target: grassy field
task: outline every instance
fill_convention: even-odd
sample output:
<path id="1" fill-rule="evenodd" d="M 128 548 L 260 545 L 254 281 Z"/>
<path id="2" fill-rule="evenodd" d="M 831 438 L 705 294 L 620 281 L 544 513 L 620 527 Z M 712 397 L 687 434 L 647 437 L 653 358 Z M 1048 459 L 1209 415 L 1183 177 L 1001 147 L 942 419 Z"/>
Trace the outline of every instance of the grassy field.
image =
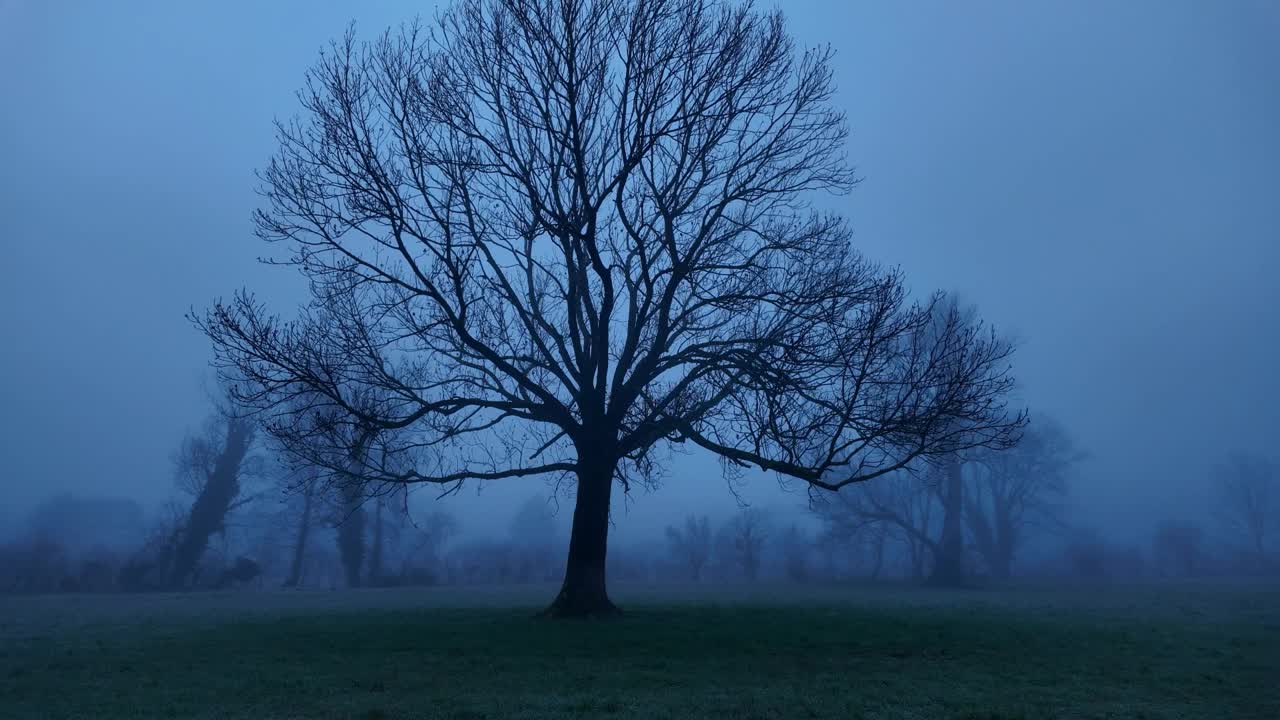
<path id="1" fill-rule="evenodd" d="M 1274 588 L 1171 587 L 1062 591 L 1049 588 L 947 593 L 914 589 L 823 587 L 800 590 L 765 588 L 615 589 L 627 612 L 621 620 L 572 622 L 533 619 L 533 613 L 554 588 L 213 594 L 0 599 L 0 718 L 945 718 L 1149 718 L 1280 719 L 1280 591 Z"/>

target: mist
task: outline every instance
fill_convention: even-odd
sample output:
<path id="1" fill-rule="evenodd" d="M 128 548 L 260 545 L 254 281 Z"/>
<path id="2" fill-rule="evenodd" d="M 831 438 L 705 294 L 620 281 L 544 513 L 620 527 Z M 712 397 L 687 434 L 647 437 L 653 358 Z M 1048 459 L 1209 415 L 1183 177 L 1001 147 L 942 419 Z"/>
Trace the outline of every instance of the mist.
<path id="1" fill-rule="evenodd" d="M 911 588 L 928 581 L 951 534 L 968 567 L 964 587 L 1019 579 L 1038 582 L 1275 577 L 1280 501 L 1271 500 L 1267 540 L 1254 542 L 1230 503 L 1244 477 L 1275 485 L 1280 441 L 1280 178 L 1280 6 L 1263 0 L 1016 3 L 778 3 L 797 48 L 830 48 L 830 99 L 850 131 L 839 152 L 856 182 L 838 192 L 804 192 L 804 201 L 847 222 L 851 247 L 880 269 L 896 269 L 913 300 L 942 290 L 1009 347 L 1010 387 L 989 391 L 1007 405 L 1007 438 L 927 453 L 887 475 L 829 492 L 793 473 L 766 471 L 756 459 L 735 463 L 693 441 L 657 446 L 643 480 L 615 483 L 608 511 L 610 582 L 660 588 L 713 584 L 790 587 L 878 581 Z M 100 551 L 113 557 L 101 587 L 123 590 L 117 573 L 160 535 L 191 527 L 239 411 L 228 397 L 228 355 L 205 313 L 244 290 L 286 321 L 314 296 L 307 277 L 284 265 L 291 248 L 259 240 L 253 213 L 270 207 L 270 162 L 282 145 L 273 122 L 310 117 L 300 90 L 326 47 L 349 29 L 363 43 L 418 17 L 429 27 L 448 5 L 407 1 L 247 3 L 0 1 L 0 239 L 7 255 L 0 290 L 0 383 L 6 410 L 0 424 L 0 543 L 19 545 L 38 534 L 66 545 L 71 566 Z M 568 475 L 380 485 L 352 495 L 324 484 L 325 514 L 299 520 L 335 468 L 262 427 L 254 430 L 190 568 L 134 582 L 133 591 L 296 587 L 335 591 L 351 585 L 499 586 L 561 582 L 574 529 L 575 481 Z M 970 520 L 946 528 L 947 476 L 980 499 L 984 472 L 1020 457 L 1039 479 L 1017 555 L 998 573 Z M 359 513 L 365 564 L 376 546 L 381 570 L 343 575 L 342 520 Z M 302 581 L 288 570 L 300 528 L 314 527 L 315 552 Z M 829 482 L 858 465 L 834 462 L 809 478 Z M 935 512 L 916 521 L 901 516 L 914 501 Z M 66 591 L 55 577 L 31 592 Z M 754 560 L 750 526 L 764 537 Z"/>

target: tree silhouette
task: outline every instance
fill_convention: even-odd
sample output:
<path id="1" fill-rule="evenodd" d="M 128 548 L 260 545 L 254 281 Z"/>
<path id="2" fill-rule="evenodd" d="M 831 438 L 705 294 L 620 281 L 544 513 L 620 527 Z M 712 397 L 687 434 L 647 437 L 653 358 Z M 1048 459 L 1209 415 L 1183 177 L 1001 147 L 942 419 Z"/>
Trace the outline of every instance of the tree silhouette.
<path id="1" fill-rule="evenodd" d="M 279 150 L 261 176 L 266 204 L 255 216 L 260 237 L 289 246 L 287 259 L 308 279 L 312 299 L 293 320 L 281 320 L 247 292 L 195 319 L 212 340 L 222 372 L 239 383 L 241 401 L 264 412 L 268 430 L 297 456 L 363 487 L 386 483 L 459 484 L 553 475 L 572 482 L 576 497 L 565 578 L 552 615 L 615 613 L 606 592 L 605 567 L 612 487 L 653 480 L 662 446 L 689 443 L 719 455 L 730 469 L 754 466 L 829 489 L 878 477 L 916 460 L 1011 441 L 1022 419 L 1005 413 L 1010 347 L 978 323 L 964 323 L 935 298 L 911 304 L 899 273 L 879 267 L 852 250 L 846 222 L 811 207 L 813 191 L 847 192 L 856 181 L 843 156 L 845 116 L 833 107 L 829 49 L 797 51 L 779 13 L 705 0 L 466 0 L 443 13 L 429 31 L 414 23 L 363 45 L 349 33 L 320 57 L 300 94 L 303 115 L 278 127 Z"/>

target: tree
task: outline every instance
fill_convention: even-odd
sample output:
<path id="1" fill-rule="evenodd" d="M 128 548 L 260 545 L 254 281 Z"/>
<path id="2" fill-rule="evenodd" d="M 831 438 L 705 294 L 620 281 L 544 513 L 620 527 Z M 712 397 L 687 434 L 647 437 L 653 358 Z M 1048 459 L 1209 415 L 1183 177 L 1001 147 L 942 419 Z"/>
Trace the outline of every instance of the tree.
<path id="1" fill-rule="evenodd" d="M 690 514 L 685 520 L 683 527 L 667 526 L 665 532 L 671 555 L 688 570 L 690 579 L 697 583 L 701 578 L 702 572 L 711 554 L 712 546 L 712 534 L 709 520 L 706 515 L 700 516 Z"/>
<path id="2" fill-rule="evenodd" d="M 940 536 L 932 545 L 933 567 L 929 580 L 933 585 L 954 586 L 964 584 L 966 577 L 963 519 L 963 510 L 965 502 L 964 461 L 959 455 L 948 457 L 940 468 L 931 468 L 942 511 L 942 524 Z"/>
<path id="3" fill-rule="evenodd" d="M 1278 485 L 1276 464 L 1264 458 L 1238 453 L 1214 468 L 1213 478 L 1220 505 L 1220 515 L 1225 527 L 1245 549 L 1255 567 L 1264 567 L 1270 552 L 1269 541 L 1276 525 L 1280 523 L 1280 489 Z"/>
<path id="4" fill-rule="evenodd" d="M 939 462 L 925 468 L 934 482 L 942 513 L 941 533 L 932 548 L 933 564 L 930 582 L 937 585 L 956 586 L 964 584 L 967 574 L 964 535 L 964 512 L 966 504 L 966 488 L 964 468 L 968 458 L 966 453 L 956 452 L 946 456 Z M 977 309 L 973 306 L 961 306 L 956 295 L 951 295 L 943 312 L 933 315 L 924 331 L 932 337 L 945 335 L 949 323 L 953 321 L 964 327 L 975 326 L 979 323 Z M 968 421 L 962 417 L 947 417 L 940 420 L 948 432 L 964 432 Z M 999 449 L 1006 449 L 1010 444 L 1000 444 Z"/>
<path id="5" fill-rule="evenodd" d="M 979 451 L 973 454 L 971 477 L 965 503 L 965 518 L 976 548 L 994 577 L 1008 578 L 1018 550 L 1024 543 L 1027 530 L 1034 527 L 1057 527 L 1061 525 L 1061 502 L 1067 491 L 1068 481 L 1075 465 L 1084 458 L 1065 428 L 1050 418 L 1031 422 L 1016 448 L 1004 450 Z"/>
<path id="6" fill-rule="evenodd" d="M 419 576 L 428 576 L 434 582 L 438 577 L 441 561 L 441 553 L 445 545 L 458 532 L 458 522 L 452 514 L 444 511 L 434 511 L 421 523 L 415 522 L 402 556 L 401 577 L 410 580 Z"/>
<path id="7" fill-rule="evenodd" d="M 220 410 L 209 422 L 203 434 L 187 437 L 176 458 L 179 485 L 195 497 L 179 530 L 173 550 L 168 582 L 171 587 L 182 588 L 194 581 L 201 558 L 214 534 L 225 531 L 226 517 L 240 499 L 242 471 L 254 437 L 255 426 L 251 420 L 235 415 L 229 410 Z"/>
<path id="8" fill-rule="evenodd" d="M 1167 575 L 1194 576 L 1201 570 L 1203 552 L 1202 548 L 1203 532 L 1199 526 L 1189 523 L 1168 521 L 1163 523 L 1157 528 L 1153 539 L 1152 558 L 1159 571 Z"/>
<path id="9" fill-rule="evenodd" d="M 547 499 L 539 495 L 532 495 L 524 501 L 511 520 L 509 538 L 512 543 L 515 557 L 517 581 L 543 581 L 552 570 L 554 549 L 557 532 L 555 518 L 548 505 Z"/>
<path id="10" fill-rule="evenodd" d="M 770 524 L 766 514 L 755 508 L 744 508 L 730 519 L 728 523 L 721 529 L 719 543 L 725 562 L 737 568 L 745 579 L 753 581 L 757 578 L 763 555 L 764 545 L 770 533 Z"/>
<path id="11" fill-rule="evenodd" d="M 308 543 L 313 529 L 316 497 L 318 491 L 314 482 L 306 479 L 301 484 L 300 498 L 294 503 L 297 507 L 296 529 L 288 574 L 283 584 L 284 587 L 293 588 L 299 587 L 302 581 Z"/>
<path id="12" fill-rule="evenodd" d="M 406 521 L 409 517 L 409 499 L 406 485 L 391 485 L 374 497 L 374 511 L 372 516 L 367 575 L 370 585 L 386 585 L 402 581 L 395 573 L 389 570 L 390 564 L 387 558 L 388 549 L 396 550 L 400 546 Z"/>
<path id="13" fill-rule="evenodd" d="M 349 33 L 312 68 L 300 96 L 304 117 L 278 126 L 279 150 L 261 176 L 266 206 L 255 215 L 259 236 L 292 249 L 286 260 L 308 278 L 313 300 L 292 320 L 281 320 L 246 292 L 193 320 L 212 339 L 218 364 L 289 451 L 354 483 L 433 483 L 446 486 L 538 476 L 571 482 L 576 497 L 564 581 L 549 615 L 606 615 L 617 611 L 606 592 L 605 569 L 612 485 L 654 481 L 659 447 L 689 443 L 720 456 L 732 471 L 754 466 L 828 490 L 886 475 L 915 461 L 1010 441 L 1022 419 L 1006 412 L 1011 347 L 988 329 L 939 311 L 938 297 L 909 302 L 900 273 L 879 267 L 852 250 L 845 221 L 812 209 L 812 192 L 846 192 L 856 183 L 841 150 L 847 131 L 843 114 L 833 107 L 829 49 L 797 52 L 779 13 L 702 0 L 461 0 L 427 31 L 414 24 L 362 45 Z M 350 453 L 359 438 L 370 452 Z M 940 315 L 940 331 L 923 332 Z"/>
<path id="14" fill-rule="evenodd" d="M 854 486 L 837 493 L 817 496 L 814 509 L 824 524 L 824 536 L 827 542 L 849 549 L 859 544 L 872 544 L 876 564 L 872 575 L 879 575 L 879 563 L 883 561 L 883 542 L 890 534 L 906 547 L 911 576 L 916 579 L 922 579 L 937 554 L 940 541 L 937 525 L 938 505 L 937 483 L 930 480 L 927 472 L 903 472 L 900 477 Z"/>
<path id="15" fill-rule="evenodd" d="M 779 543 L 787 576 L 790 580 L 802 582 L 809 580 L 809 565 L 814 546 L 808 533 L 793 523 L 783 532 Z"/>

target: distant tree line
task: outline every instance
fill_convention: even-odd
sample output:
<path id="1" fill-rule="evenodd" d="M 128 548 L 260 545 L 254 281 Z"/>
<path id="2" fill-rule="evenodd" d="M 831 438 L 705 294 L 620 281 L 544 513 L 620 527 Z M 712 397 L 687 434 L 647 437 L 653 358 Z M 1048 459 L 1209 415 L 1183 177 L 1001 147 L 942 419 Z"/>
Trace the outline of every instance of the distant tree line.
<path id="1" fill-rule="evenodd" d="M 1016 446 L 1003 450 L 980 449 L 812 498 L 809 517 L 747 506 L 716 524 L 708 515 L 690 514 L 667 526 L 660 539 L 612 548 L 606 572 L 615 580 L 637 582 L 750 582 L 763 579 L 797 582 L 898 579 L 951 584 L 1005 580 L 1015 576 L 1054 576 L 1096 581 L 1280 574 L 1280 467 L 1258 455 L 1237 454 L 1215 465 L 1206 478 L 1214 506 L 1194 519 L 1170 517 L 1156 524 L 1147 542 L 1120 542 L 1088 528 L 1087 516 L 1068 502 L 1084 456 L 1063 424 L 1041 418 L 1031 423 Z M 345 484 L 324 480 L 322 468 L 288 463 L 251 421 L 223 406 L 174 453 L 175 496 L 149 519 L 139 503 L 124 498 L 57 496 L 35 506 L 0 548 L 0 593 L 185 591 L 242 588 L 308 588 L 456 584 L 550 583 L 564 574 L 563 538 L 547 498 L 533 494 L 512 515 L 507 535 L 459 541 L 459 522 L 449 513 L 423 505 L 401 485 Z M 960 528 L 958 561 L 946 547 L 954 528 Z"/>

